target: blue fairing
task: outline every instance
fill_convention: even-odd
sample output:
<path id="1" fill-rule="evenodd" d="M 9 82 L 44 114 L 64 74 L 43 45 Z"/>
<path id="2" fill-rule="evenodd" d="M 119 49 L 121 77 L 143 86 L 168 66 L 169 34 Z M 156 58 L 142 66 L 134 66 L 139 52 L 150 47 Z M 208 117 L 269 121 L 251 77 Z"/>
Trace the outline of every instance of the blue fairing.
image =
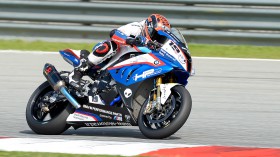
<path id="1" fill-rule="evenodd" d="M 64 50 L 63 50 L 59 51 L 59 52 L 65 61 L 67 61 L 67 62 L 75 67 L 79 65 L 80 63 L 80 62 L 79 58 L 77 58 L 72 54 Z"/>
<path id="2" fill-rule="evenodd" d="M 168 72 L 172 70 L 173 68 L 170 64 L 166 64 L 161 66 L 152 66 L 148 64 L 135 64 L 135 65 L 120 67 L 122 68 L 113 69 L 109 70 L 110 73 L 114 80 L 122 84 L 127 86 L 135 83 L 140 82 L 148 78 L 154 77 Z"/>
<path id="3" fill-rule="evenodd" d="M 151 50 L 146 47 L 138 47 L 138 48 L 141 52 L 148 53 L 153 52 Z"/>
<path id="4" fill-rule="evenodd" d="M 177 82 L 183 84 L 187 84 L 187 78 L 189 77 L 189 73 L 181 69 L 181 66 L 169 60 L 158 53 L 154 51 L 153 52 L 153 53 L 160 61 L 164 63 L 162 66 L 154 66 L 147 64 L 137 64 L 131 65 L 109 70 L 110 73 L 114 80 L 126 86 L 128 86 L 135 83 L 140 82 L 146 79 L 150 78 L 170 72 L 172 70 L 174 70 L 174 74 L 178 77 Z"/>
<path id="5" fill-rule="evenodd" d="M 175 61 L 173 59 L 169 58 L 166 56 L 162 56 L 161 54 L 157 53 L 155 53 L 156 56 L 166 64 L 172 67 L 174 69 L 172 69 L 177 79 L 177 82 L 183 85 L 186 85 L 188 81 L 187 80 L 189 76 L 189 72 L 185 71 L 178 61 L 173 62 Z"/>
<path id="6" fill-rule="evenodd" d="M 188 81 L 187 81 L 189 77 L 189 72 L 185 71 L 181 69 L 175 69 L 174 72 L 175 75 L 177 80 L 177 83 L 179 83 L 185 86 L 186 84 L 187 86 Z"/>

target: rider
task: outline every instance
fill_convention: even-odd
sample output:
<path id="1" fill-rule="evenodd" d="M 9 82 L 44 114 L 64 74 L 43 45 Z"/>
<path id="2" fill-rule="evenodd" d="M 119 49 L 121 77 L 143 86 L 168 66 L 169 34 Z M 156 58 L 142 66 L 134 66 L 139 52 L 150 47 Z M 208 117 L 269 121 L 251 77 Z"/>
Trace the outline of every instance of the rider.
<path id="1" fill-rule="evenodd" d="M 169 30 L 170 32 L 171 27 L 167 19 L 163 16 L 159 14 L 151 14 L 147 19 L 140 22 L 133 22 L 115 29 L 110 32 L 110 36 L 111 40 L 106 40 L 99 43 L 93 48 L 92 53 L 90 53 L 86 50 L 81 50 L 80 52 L 69 50 L 80 56 L 80 65 L 76 66 L 69 76 L 69 83 L 75 87 L 80 89 L 80 81 L 83 75 L 85 75 L 89 68 L 95 65 L 100 65 L 110 58 L 118 52 L 120 48 L 124 46 L 145 45 L 149 47 L 153 45 L 150 45 L 151 41 L 155 41 L 160 42 L 159 36 L 156 31 L 163 30 Z"/>

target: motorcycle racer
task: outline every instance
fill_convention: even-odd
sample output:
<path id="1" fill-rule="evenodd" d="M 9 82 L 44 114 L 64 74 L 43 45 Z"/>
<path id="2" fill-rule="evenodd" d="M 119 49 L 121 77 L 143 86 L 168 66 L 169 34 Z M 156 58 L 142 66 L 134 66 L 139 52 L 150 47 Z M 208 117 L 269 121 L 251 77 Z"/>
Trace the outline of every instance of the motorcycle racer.
<path id="1" fill-rule="evenodd" d="M 74 71 L 57 71 L 56 67 L 50 63 L 46 63 L 43 68 L 43 74 L 46 79 L 32 94 L 26 106 L 26 120 L 29 126 L 34 132 L 39 134 L 54 135 L 61 134 L 70 127 L 76 129 L 83 127 L 124 126 L 138 126 L 142 134 L 148 138 L 159 139 L 166 138 L 177 132 L 184 124 L 187 120 L 190 114 L 192 106 L 192 99 L 190 94 L 187 89 L 188 79 L 191 75 L 192 59 L 185 39 L 180 30 L 174 28 L 170 28 L 170 24 L 159 15 L 153 14 L 143 21 L 131 23 L 110 32 L 110 39 L 99 43 L 94 47 L 91 55 L 87 50 L 75 51 L 69 49 L 58 51 L 64 60 L 73 66 Z"/>
<path id="2" fill-rule="evenodd" d="M 74 69 L 69 75 L 69 83 L 76 88 L 79 89 L 81 88 L 80 81 L 82 77 L 86 74 L 89 69 L 95 65 L 102 66 L 102 62 L 103 63 L 108 60 L 118 52 L 121 47 L 126 46 L 142 45 L 144 46 L 153 47 L 152 41 L 156 41 L 160 43 L 161 42 L 160 37 L 157 33 L 157 31 L 162 30 L 166 30 L 171 31 L 171 26 L 167 19 L 163 16 L 159 14 L 151 14 L 147 19 L 139 22 L 133 22 L 115 29 L 110 32 L 110 40 L 106 40 L 99 43 L 94 46 L 91 54 L 88 50 L 75 51 L 70 49 L 66 49 L 72 53 L 76 54 L 76 56 L 80 56 L 80 64 L 74 68 Z"/>

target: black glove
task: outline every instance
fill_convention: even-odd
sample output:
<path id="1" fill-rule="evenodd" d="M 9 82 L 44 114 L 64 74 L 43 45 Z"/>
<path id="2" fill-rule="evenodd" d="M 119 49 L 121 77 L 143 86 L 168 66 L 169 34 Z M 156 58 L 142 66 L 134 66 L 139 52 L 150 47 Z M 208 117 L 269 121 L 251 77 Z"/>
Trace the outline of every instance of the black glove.
<path id="1" fill-rule="evenodd" d="M 135 38 L 128 38 L 126 39 L 126 43 L 130 45 L 145 45 L 146 43 L 146 38 L 142 36 L 138 36 Z"/>

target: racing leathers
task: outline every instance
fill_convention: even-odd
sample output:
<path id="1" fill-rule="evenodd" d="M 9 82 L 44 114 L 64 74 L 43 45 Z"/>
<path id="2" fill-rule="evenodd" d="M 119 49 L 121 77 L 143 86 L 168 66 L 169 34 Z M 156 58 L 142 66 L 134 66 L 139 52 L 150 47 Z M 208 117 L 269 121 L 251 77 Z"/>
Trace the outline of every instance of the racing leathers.
<path id="1" fill-rule="evenodd" d="M 136 22 L 130 23 L 129 24 L 122 26 L 117 29 L 112 30 L 110 33 L 110 40 L 106 40 L 99 43 L 94 46 L 92 50 L 92 53 L 90 53 L 86 50 L 77 51 L 71 50 L 72 52 L 76 54 L 76 56 L 80 56 L 80 64 L 74 68 L 74 69 L 69 75 L 69 83 L 73 86 L 78 89 L 80 88 L 80 80 L 92 66 L 97 65 L 102 66 L 102 62 L 110 58 L 118 52 L 120 48 L 124 46 L 135 45 L 143 45 L 147 44 L 148 40 L 143 36 L 143 29 L 145 21 L 146 20 L 140 22 Z"/>

